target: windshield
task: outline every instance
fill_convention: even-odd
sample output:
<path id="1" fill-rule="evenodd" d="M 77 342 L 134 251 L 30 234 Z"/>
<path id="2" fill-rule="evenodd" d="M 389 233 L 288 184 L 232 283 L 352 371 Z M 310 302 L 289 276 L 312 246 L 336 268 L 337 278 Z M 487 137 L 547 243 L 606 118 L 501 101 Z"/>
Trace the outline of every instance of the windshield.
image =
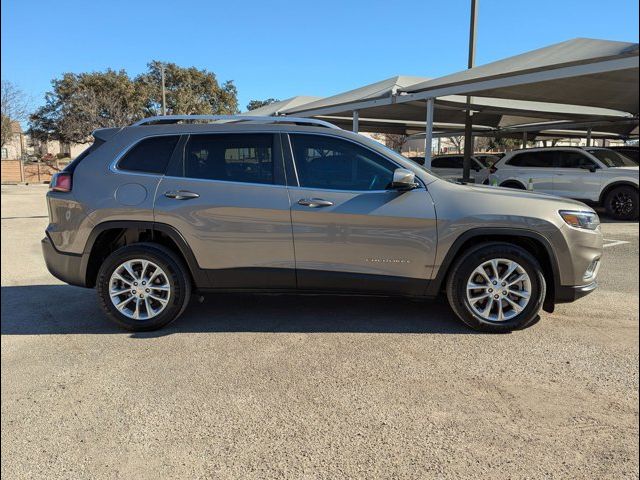
<path id="1" fill-rule="evenodd" d="M 637 166 L 637 164 L 627 157 L 619 153 L 612 150 L 606 149 L 587 149 L 587 151 L 593 155 L 608 167 L 630 167 Z"/>

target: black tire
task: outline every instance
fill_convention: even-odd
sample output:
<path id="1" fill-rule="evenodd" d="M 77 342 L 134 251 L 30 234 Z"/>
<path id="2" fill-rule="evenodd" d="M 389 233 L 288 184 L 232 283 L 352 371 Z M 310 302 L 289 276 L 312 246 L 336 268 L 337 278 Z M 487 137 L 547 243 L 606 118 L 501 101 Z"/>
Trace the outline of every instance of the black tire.
<path id="1" fill-rule="evenodd" d="M 486 243 L 464 252 L 452 266 L 447 279 L 446 290 L 450 306 L 456 314 L 466 325 L 475 330 L 494 333 L 504 333 L 524 328 L 537 321 L 539 312 L 542 307 L 546 293 L 546 283 L 542 268 L 536 259 L 526 250 L 513 244 L 499 242 L 501 243 Z M 500 321 L 490 321 L 475 313 L 467 297 L 467 282 L 474 270 L 485 262 L 492 259 L 505 259 L 517 262 L 522 267 L 529 277 L 531 285 L 530 298 L 523 310 L 511 319 Z"/>
<path id="2" fill-rule="evenodd" d="M 167 325 L 180 316 L 188 304 L 191 294 L 191 280 L 189 272 L 181 259 L 170 250 L 160 245 L 152 243 L 138 243 L 123 247 L 113 252 L 103 263 L 98 273 L 97 282 L 97 289 L 100 305 L 109 318 L 122 327 L 131 331 L 148 331 L 155 330 Z M 110 299 L 109 285 L 112 274 L 123 262 L 134 259 L 141 259 L 153 262 L 167 274 L 167 280 L 171 289 L 168 303 L 157 316 L 143 320 L 135 320 L 125 315 L 118 310 Z"/>
<path id="3" fill-rule="evenodd" d="M 616 220 L 634 220 L 638 218 L 639 214 L 639 198 L 638 189 L 631 186 L 623 185 L 615 188 L 606 194 L 604 205 L 608 216 Z"/>
<path id="4" fill-rule="evenodd" d="M 519 182 L 515 181 L 506 181 L 500 185 L 500 187 L 507 188 L 509 188 L 521 190 L 526 190 L 525 186 Z"/>

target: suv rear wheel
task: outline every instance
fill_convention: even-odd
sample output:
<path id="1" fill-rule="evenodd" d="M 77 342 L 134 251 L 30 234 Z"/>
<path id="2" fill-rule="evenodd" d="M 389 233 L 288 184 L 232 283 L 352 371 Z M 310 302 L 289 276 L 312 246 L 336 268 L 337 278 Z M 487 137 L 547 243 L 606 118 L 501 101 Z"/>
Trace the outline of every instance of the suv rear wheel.
<path id="1" fill-rule="evenodd" d="M 537 319 L 546 294 L 546 284 L 542 269 L 537 261 L 529 252 L 518 246 L 507 243 L 483 244 L 464 253 L 453 266 L 446 285 L 447 295 L 450 305 L 459 318 L 471 328 L 481 331 L 500 333 L 525 328 Z"/>
<path id="2" fill-rule="evenodd" d="M 606 196 L 604 204 L 608 216 L 617 220 L 633 220 L 639 217 L 639 198 L 638 191 L 636 188 L 629 186 L 620 186 L 611 190 Z"/>
<path id="3" fill-rule="evenodd" d="M 161 328 L 176 319 L 186 309 L 191 293 L 191 284 L 189 275 L 182 261 L 171 251 L 159 245 L 148 243 L 141 243 L 123 247 L 112 253 L 103 263 L 98 274 L 97 289 L 102 308 L 111 319 L 124 328 L 134 331 L 147 331 Z"/>

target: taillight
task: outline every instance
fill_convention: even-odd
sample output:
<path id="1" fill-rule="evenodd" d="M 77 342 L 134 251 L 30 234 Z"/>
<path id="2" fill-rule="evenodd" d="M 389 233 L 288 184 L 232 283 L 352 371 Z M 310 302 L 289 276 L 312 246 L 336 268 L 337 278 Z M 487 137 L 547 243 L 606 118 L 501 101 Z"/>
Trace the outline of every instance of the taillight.
<path id="1" fill-rule="evenodd" d="M 72 175 L 70 172 L 66 172 L 62 171 L 53 175 L 49 187 L 51 191 L 64 192 L 70 192 L 72 189 Z"/>

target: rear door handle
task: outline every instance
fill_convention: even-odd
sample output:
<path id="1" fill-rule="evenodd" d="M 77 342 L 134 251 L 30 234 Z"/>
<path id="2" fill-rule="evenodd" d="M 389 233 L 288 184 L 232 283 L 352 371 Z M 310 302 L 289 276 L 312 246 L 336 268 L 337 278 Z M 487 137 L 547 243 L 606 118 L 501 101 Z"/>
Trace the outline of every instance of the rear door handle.
<path id="1" fill-rule="evenodd" d="M 191 199 L 200 197 L 198 193 L 182 190 L 176 191 L 169 191 L 164 193 L 165 197 L 178 200 L 184 200 Z"/>
<path id="2" fill-rule="evenodd" d="M 321 199 L 313 198 L 307 199 L 309 198 L 302 198 L 297 203 L 302 206 L 306 206 L 312 208 L 326 207 L 333 206 L 333 202 Z"/>

